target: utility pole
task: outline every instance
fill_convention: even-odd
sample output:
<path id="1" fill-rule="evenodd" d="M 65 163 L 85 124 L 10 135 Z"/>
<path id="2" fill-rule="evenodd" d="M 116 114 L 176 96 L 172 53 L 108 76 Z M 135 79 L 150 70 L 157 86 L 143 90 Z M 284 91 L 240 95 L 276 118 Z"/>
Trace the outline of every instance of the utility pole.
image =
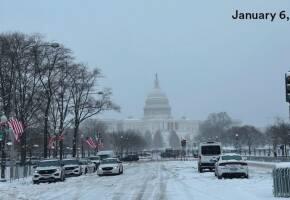
<path id="1" fill-rule="evenodd" d="M 290 72 L 289 70 L 286 74 L 285 72 L 285 88 L 286 102 L 288 103 L 289 115 L 289 122 L 290 120 Z M 285 151 L 286 156 L 287 154 L 287 145 L 286 144 L 284 149 Z M 286 141 L 289 143 L 290 143 L 290 141 Z M 288 135 L 290 134 L 289 132 Z"/>

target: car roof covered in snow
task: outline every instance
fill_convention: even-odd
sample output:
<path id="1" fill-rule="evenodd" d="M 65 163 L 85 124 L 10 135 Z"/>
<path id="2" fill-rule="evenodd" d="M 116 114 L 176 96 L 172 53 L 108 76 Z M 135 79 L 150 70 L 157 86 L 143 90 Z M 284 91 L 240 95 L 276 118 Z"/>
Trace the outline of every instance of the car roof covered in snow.
<path id="1" fill-rule="evenodd" d="M 113 151 L 109 150 L 105 151 L 100 151 L 96 154 L 99 155 L 106 155 L 110 154 L 110 155 L 114 154 Z"/>

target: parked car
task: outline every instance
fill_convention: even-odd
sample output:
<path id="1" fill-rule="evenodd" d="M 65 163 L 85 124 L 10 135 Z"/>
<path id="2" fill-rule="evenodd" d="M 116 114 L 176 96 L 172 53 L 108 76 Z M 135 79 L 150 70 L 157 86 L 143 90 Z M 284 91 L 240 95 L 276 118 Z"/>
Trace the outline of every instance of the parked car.
<path id="1" fill-rule="evenodd" d="M 100 160 L 107 159 L 107 158 L 111 158 L 115 157 L 115 156 L 114 152 L 110 150 L 105 150 L 107 151 L 99 151 L 97 154 L 98 157 L 99 155 L 100 159 Z"/>
<path id="2" fill-rule="evenodd" d="M 165 152 L 161 152 L 160 156 L 163 158 L 175 158 L 179 156 L 180 156 L 180 152 L 179 150 L 175 150 L 170 148 L 166 149 L 165 148 Z"/>
<path id="3" fill-rule="evenodd" d="M 96 169 L 99 167 L 100 163 L 100 157 L 98 156 L 93 156 L 89 157 L 89 161 L 90 159 L 95 165 Z"/>
<path id="4" fill-rule="evenodd" d="M 208 169 L 211 171 L 215 169 L 215 164 L 218 158 L 221 154 L 222 150 L 221 143 L 217 142 L 204 142 L 202 143 L 201 144 L 200 142 L 198 154 L 199 152 L 198 159 L 198 172 L 202 173 L 204 169 Z"/>
<path id="5" fill-rule="evenodd" d="M 139 160 L 139 156 L 135 154 L 130 154 L 132 155 L 127 155 L 122 158 L 122 161 L 138 161 Z"/>
<path id="6" fill-rule="evenodd" d="M 34 184 L 37 184 L 41 182 L 49 182 L 64 181 L 65 179 L 65 174 L 62 164 L 59 160 L 42 160 L 37 163 L 37 166 L 34 167 L 35 171 L 34 171 L 32 179 Z"/>
<path id="7" fill-rule="evenodd" d="M 82 159 L 79 161 L 82 169 L 82 173 L 85 174 L 90 173 L 94 173 L 96 170 L 96 166 L 91 160 L 87 159 Z"/>
<path id="8" fill-rule="evenodd" d="M 65 173 L 65 176 L 78 176 L 82 175 L 82 170 L 79 160 L 75 159 L 66 159 L 62 160 L 62 161 Z"/>
<path id="9" fill-rule="evenodd" d="M 215 176 L 219 177 L 217 178 L 219 179 L 229 177 L 241 177 L 248 178 L 249 176 L 248 171 L 248 167 L 247 162 L 244 161 L 241 155 L 237 154 L 222 154 L 219 158 L 215 165 Z"/>
<path id="10" fill-rule="evenodd" d="M 102 160 L 99 167 L 97 171 L 97 173 L 99 176 L 115 174 L 123 174 L 123 167 L 122 162 L 117 159 L 118 158 L 109 158 Z"/>

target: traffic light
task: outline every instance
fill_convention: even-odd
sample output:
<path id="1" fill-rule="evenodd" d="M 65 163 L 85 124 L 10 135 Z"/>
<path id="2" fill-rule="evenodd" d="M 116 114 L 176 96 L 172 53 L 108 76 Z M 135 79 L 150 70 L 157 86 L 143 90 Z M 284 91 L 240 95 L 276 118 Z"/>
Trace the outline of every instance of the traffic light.
<path id="1" fill-rule="evenodd" d="M 285 84 L 286 98 L 286 102 L 290 103 L 290 72 L 287 72 L 285 75 Z"/>
<path id="2" fill-rule="evenodd" d="M 181 146 L 184 147 L 186 146 L 186 141 L 187 140 L 183 139 L 181 141 Z"/>

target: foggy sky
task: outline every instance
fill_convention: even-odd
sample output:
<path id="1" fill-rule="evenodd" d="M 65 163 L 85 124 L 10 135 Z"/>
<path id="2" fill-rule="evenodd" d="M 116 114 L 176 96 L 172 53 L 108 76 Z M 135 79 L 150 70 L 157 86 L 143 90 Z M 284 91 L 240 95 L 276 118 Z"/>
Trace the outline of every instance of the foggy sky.
<path id="1" fill-rule="evenodd" d="M 101 68 L 105 77 L 101 84 L 112 88 L 114 94 L 113 98 L 122 108 L 122 113 L 107 113 L 102 117 L 111 118 L 123 118 L 129 116 L 142 117 L 144 102 L 147 94 L 153 87 L 154 74 L 158 72 L 161 89 L 168 95 L 173 115 L 177 118 L 184 116 L 193 119 L 204 120 L 210 112 L 226 111 L 233 119 L 239 119 L 245 123 L 263 126 L 274 121 L 275 117 L 281 117 L 288 120 L 288 108 L 285 102 L 284 73 L 290 69 L 290 22 L 276 21 L 233 21 L 231 16 L 237 8 L 241 11 L 276 12 L 287 9 L 290 15 L 290 2 L 286 0 L 282 1 L 229 1 L 221 0 L 217 1 L 169 0 L 122 0 L 109 1 L 85 0 L 81 1 L 67 0 L 49 0 L 45 1 L 29 0 L 22 1 L 10 0 L 0 0 L 0 32 L 19 31 L 26 33 L 42 33 L 47 40 L 59 42 L 72 49 L 77 60 L 88 64 L 93 67 L 97 66 Z"/>

